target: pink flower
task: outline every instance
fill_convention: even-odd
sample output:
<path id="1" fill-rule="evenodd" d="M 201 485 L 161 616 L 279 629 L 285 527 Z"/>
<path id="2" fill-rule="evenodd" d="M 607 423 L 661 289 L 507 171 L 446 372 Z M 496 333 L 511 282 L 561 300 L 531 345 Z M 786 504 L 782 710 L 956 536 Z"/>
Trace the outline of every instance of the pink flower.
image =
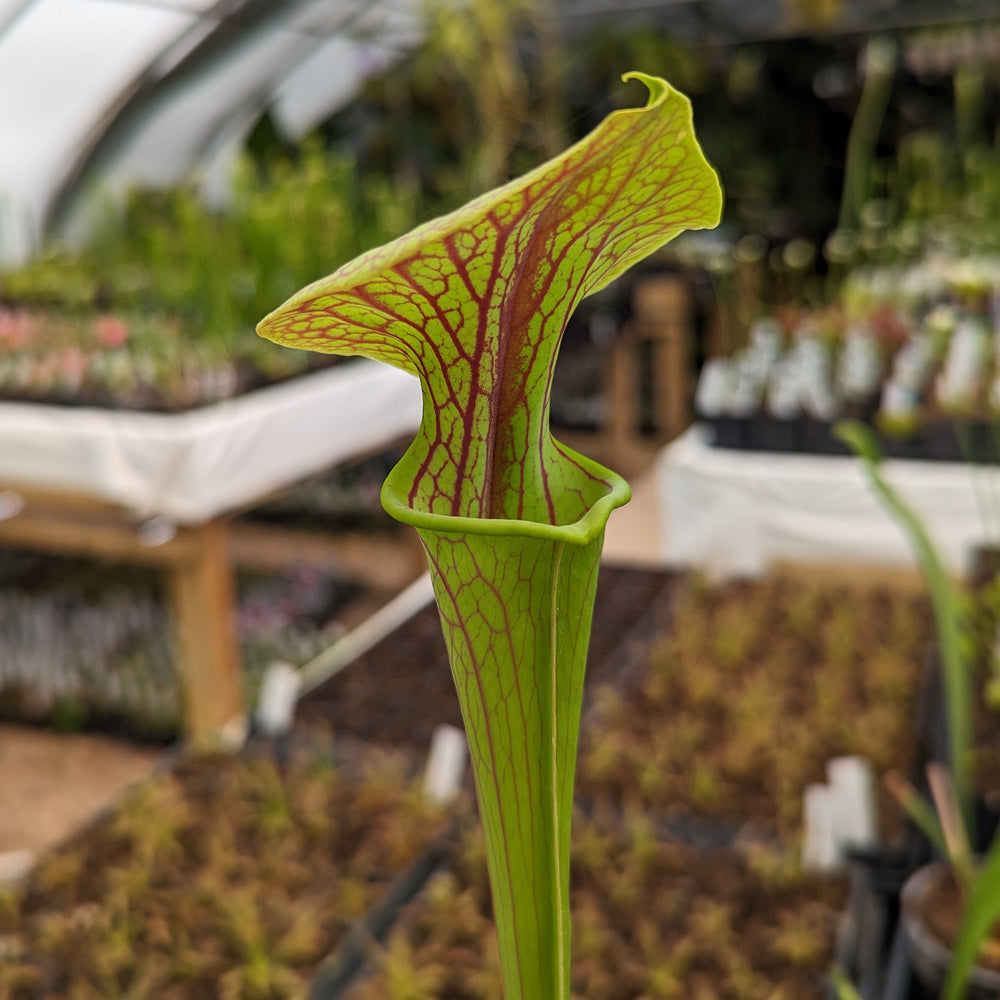
<path id="1" fill-rule="evenodd" d="M 119 317 L 104 315 L 99 317 L 96 322 L 96 334 L 98 342 L 102 347 L 110 349 L 122 347 L 129 338 L 129 330 L 126 324 Z"/>
<path id="2" fill-rule="evenodd" d="M 71 346 L 63 350 L 59 358 L 59 368 L 62 378 L 66 384 L 72 387 L 78 387 L 82 381 L 89 360 L 83 350 L 76 346 Z"/>
<path id="3" fill-rule="evenodd" d="M 0 343 L 11 349 L 23 348 L 30 341 L 33 330 L 33 322 L 29 314 L 23 310 L 4 308 L 0 308 Z"/>

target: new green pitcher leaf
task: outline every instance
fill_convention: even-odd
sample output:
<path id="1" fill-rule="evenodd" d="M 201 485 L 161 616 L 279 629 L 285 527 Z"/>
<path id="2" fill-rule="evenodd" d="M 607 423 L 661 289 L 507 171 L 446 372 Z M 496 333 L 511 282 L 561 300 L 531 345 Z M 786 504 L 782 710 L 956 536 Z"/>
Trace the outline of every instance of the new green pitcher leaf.
<path id="1" fill-rule="evenodd" d="M 649 86 L 647 107 L 614 112 L 588 137 L 532 172 L 357 259 L 298 293 L 259 325 L 259 333 L 281 344 L 329 353 L 360 354 L 398 366 L 420 377 L 424 394 L 424 422 L 410 452 L 412 477 L 404 499 L 415 510 L 468 517 L 524 519 L 556 524 L 572 524 L 606 489 L 605 482 L 582 474 L 573 456 L 554 442 L 548 431 L 549 396 L 558 345 L 570 314 L 584 296 L 599 289 L 682 230 L 716 225 L 722 201 L 718 183 L 694 139 L 689 102 L 661 80 L 634 74 Z"/>
<path id="2" fill-rule="evenodd" d="M 618 476 L 556 442 L 549 430 L 550 394 L 558 347 L 569 317 L 580 301 L 683 230 L 716 225 L 721 209 L 720 185 L 694 139 L 689 102 L 661 80 L 632 73 L 650 90 L 646 107 L 615 112 L 585 139 L 537 169 L 386 246 L 373 250 L 298 293 L 259 325 L 260 334 L 285 345 L 338 354 L 360 354 L 395 365 L 420 377 L 424 413 L 416 438 L 383 486 L 382 500 L 390 514 L 416 527 L 426 550 L 468 738 L 485 832 L 507 999 L 556 1000 L 569 996 L 569 833 L 584 668 L 604 526 L 612 509 L 628 501 L 628 487 Z"/>

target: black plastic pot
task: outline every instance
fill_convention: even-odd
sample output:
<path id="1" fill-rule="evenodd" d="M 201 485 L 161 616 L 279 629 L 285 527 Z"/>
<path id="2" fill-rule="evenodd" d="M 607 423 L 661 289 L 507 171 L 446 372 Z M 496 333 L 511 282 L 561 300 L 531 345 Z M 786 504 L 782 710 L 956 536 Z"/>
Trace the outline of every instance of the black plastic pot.
<path id="1" fill-rule="evenodd" d="M 804 422 L 805 450 L 818 455 L 848 456 L 853 454 L 847 445 L 832 433 L 833 424 L 828 421 L 824 421 L 808 417 Z"/>
<path id="2" fill-rule="evenodd" d="M 804 416 L 793 419 L 781 419 L 762 412 L 749 417 L 700 417 L 713 431 L 712 443 L 715 447 L 784 453 L 788 452 L 825 455 L 850 455 L 850 450 L 831 433 L 832 423 Z M 978 464 L 1000 464 L 1000 435 L 989 423 L 979 420 L 955 420 L 941 419 L 927 422 L 907 433 L 878 433 L 883 455 L 893 459 Z M 873 420 L 862 417 L 866 423 L 872 424 Z"/>
<path id="3" fill-rule="evenodd" d="M 747 421 L 741 418 L 726 416 L 720 416 L 705 419 L 713 433 L 711 444 L 715 447 L 729 449 L 741 449 L 747 447 L 748 433 Z"/>
<path id="4" fill-rule="evenodd" d="M 930 846 L 916 828 L 908 823 L 899 842 L 892 846 L 850 851 L 849 858 L 850 895 L 838 937 L 837 964 L 847 972 L 864 1000 L 922 1000 L 913 972 L 909 948 L 900 926 L 900 900 L 902 888 L 910 876 L 931 857 Z"/>
<path id="5" fill-rule="evenodd" d="M 882 451 L 886 458 L 923 461 L 929 458 L 927 442 L 922 429 L 905 434 L 879 434 Z"/>
<path id="6" fill-rule="evenodd" d="M 915 973 L 910 939 L 902 925 L 901 897 L 903 888 L 912 874 L 934 858 L 933 847 L 920 830 L 910 821 L 906 821 L 895 844 L 867 850 L 855 850 L 849 853 L 850 892 L 838 939 L 837 962 L 844 969 L 864 1000 L 936 1000 L 926 994 Z M 919 787 L 924 787 L 926 764 L 932 760 L 944 760 L 948 744 L 936 648 L 928 647 L 923 666 L 923 681 L 915 719 L 915 755 L 910 778 Z"/>
<path id="7" fill-rule="evenodd" d="M 903 886 L 901 898 L 901 923 L 907 936 L 914 969 L 918 980 L 928 995 L 936 997 L 940 995 L 952 957 L 952 951 L 934 935 L 923 918 L 925 900 L 929 892 L 948 876 L 949 868 L 946 862 L 938 860 L 918 869 Z M 969 975 L 966 1000 L 996 1000 L 1000 995 L 1000 973 L 977 965 Z"/>
<path id="8" fill-rule="evenodd" d="M 785 453 L 801 451 L 803 442 L 801 431 L 801 422 L 797 419 L 783 419 L 765 415 L 754 418 L 757 448 L 768 452 Z"/>

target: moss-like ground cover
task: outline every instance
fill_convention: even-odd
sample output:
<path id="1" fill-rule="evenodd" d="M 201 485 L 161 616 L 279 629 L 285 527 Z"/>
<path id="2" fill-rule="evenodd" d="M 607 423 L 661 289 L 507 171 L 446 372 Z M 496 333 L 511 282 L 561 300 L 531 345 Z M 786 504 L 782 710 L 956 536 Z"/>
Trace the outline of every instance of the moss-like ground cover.
<path id="1" fill-rule="evenodd" d="M 712 588 L 692 578 L 675 587 L 673 619 L 635 673 L 600 686 L 589 696 L 578 790 L 583 805 L 573 842 L 574 995 L 588 999 L 647 998 L 821 998 L 845 889 L 841 881 L 806 876 L 797 862 L 803 786 L 824 777 L 824 761 L 841 753 L 863 753 L 881 773 L 910 768 L 916 707 L 931 627 L 924 600 L 917 593 L 774 580 Z M 422 803 L 404 758 L 366 750 L 363 767 L 337 768 L 313 751 L 280 766 L 267 754 L 186 764 L 137 789 L 114 815 L 44 861 L 26 885 L 0 893 L 0 996 L 7 998 L 270 998 L 306 996 L 317 965 L 443 828 L 447 818 Z M 435 876 L 381 945 L 372 942 L 370 971 L 352 986 L 351 998 L 499 998 L 499 975 L 482 844 L 476 829 L 464 836 L 451 868 Z M 693 814 L 734 833 L 727 848 L 689 845 L 662 838 L 663 819 Z"/>
<path id="2" fill-rule="evenodd" d="M 648 667 L 635 690 L 624 693 L 609 687 L 598 694 L 594 722 L 583 750 L 578 791 L 587 799 L 659 811 L 677 810 L 747 822 L 792 838 L 799 832 L 803 789 L 811 782 L 825 782 L 825 761 L 844 754 L 862 754 L 880 775 L 893 768 L 906 772 L 916 737 L 915 709 L 933 634 L 926 600 L 917 592 L 897 592 L 881 587 L 832 586 L 778 577 L 764 582 L 710 588 L 691 578 L 678 596 L 672 628 L 651 651 Z"/>
<path id="3" fill-rule="evenodd" d="M 447 824 L 445 816 L 425 803 L 401 759 L 379 754 L 352 771 L 311 754 L 281 766 L 266 754 L 243 759 L 219 758 L 186 763 L 137 787 L 113 815 L 70 845 L 45 859 L 24 887 L 0 891 L 0 997 L 12 1000 L 40 997 L 105 1000 L 112 997 L 166 1000 L 304 997 L 316 966 L 381 896 L 392 879 L 416 860 Z"/>

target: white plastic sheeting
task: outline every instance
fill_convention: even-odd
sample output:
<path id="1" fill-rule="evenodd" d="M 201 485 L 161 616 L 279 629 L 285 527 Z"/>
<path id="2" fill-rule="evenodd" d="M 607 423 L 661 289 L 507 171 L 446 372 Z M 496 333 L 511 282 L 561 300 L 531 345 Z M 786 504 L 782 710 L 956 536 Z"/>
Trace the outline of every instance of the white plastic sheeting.
<path id="1" fill-rule="evenodd" d="M 394 50 L 375 44 L 363 46 L 343 38 L 334 38 L 315 51 L 292 70 L 276 89 L 272 108 L 277 125 L 289 139 L 299 139 L 323 121 L 328 116 L 330 109 L 348 103 L 356 91 L 358 79 L 371 75 L 390 64 L 395 55 Z"/>
<path id="2" fill-rule="evenodd" d="M 700 569 L 715 577 L 756 577 L 780 562 L 821 566 L 850 565 L 908 568 L 915 564 L 907 538 L 873 493 L 859 461 L 850 457 L 779 454 L 711 448 L 707 429 L 697 425 L 661 452 L 656 474 L 664 563 Z M 967 572 L 972 547 L 990 538 L 995 544 L 1000 530 L 1000 469 L 952 463 L 887 460 L 885 476 L 921 517 L 948 570 L 957 576 Z"/>
<path id="3" fill-rule="evenodd" d="M 356 0 L 353 5 L 341 0 L 337 6 L 344 9 L 336 19 L 305 19 L 306 14 L 331 5 L 316 2 L 286 24 L 264 26 L 183 86 L 169 92 L 134 133 L 105 173 L 112 185 L 166 186 L 176 181 L 193 164 L 206 158 L 233 133 L 242 137 L 267 107 L 275 105 L 278 123 L 290 125 L 290 138 L 299 138 L 305 130 L 303 124 L 315 125 L 330 113 L 331 109 L 347 102 L 356 91 L 366 64 L 362 41 L 338 34 L 328 41 L 325 31 L 360 30 Z M 408 41 L 412 30 L 401 37 Z M 384 65 L 384 59 L 370 65 Z"/>
<path id="4" fill-rule="evenodd" d="M 139 519 L 161 516 L 177 523 L 195 524 L 252 503 L 305 477 L 388 445 L 416 430 L 423 409 L 419 384 L 411 375 L 385 365 L 362 359 L 257 391 L 231 401 L 176 414 L 157 414 L 12 403 L 0 404 L 0 485 L 64 492 L 120 505 Z"/>
<path id="5" fill-rule="evenodd" d="M 104 0 L 38 0 L 8 10 L 9 21 L 0 38 L 0 219 L 0 263 L 24 257 L 36 243 L 49 199 L 82 153 L 96 125 L 114 107 L 165 45 L 193 23 L 193 16 L 165 7 L 153 8 Z"/>
<path id="6" fill-rule="evenodd" d="M 366 74 L 380 68 L 421 41 L 420 4 L 412 0 L 273 0 L 272 4 L 235 0 L 0 0 L 0 253 L 0 266 L 16 263 L 33 253 L 56 204 L 70 226 L 79 226 L 78 199 L 95 181 L 104 192 L 117 193 L 132 183 L 166 187 L 214 163 L 216 188 L 220 163 L 229 163 L 255 121 L 269 107 L 288 138 L 298 138 L 351 98 Z M 203 58 L 191 60 L 212 40 L 220 41 Z"/>

